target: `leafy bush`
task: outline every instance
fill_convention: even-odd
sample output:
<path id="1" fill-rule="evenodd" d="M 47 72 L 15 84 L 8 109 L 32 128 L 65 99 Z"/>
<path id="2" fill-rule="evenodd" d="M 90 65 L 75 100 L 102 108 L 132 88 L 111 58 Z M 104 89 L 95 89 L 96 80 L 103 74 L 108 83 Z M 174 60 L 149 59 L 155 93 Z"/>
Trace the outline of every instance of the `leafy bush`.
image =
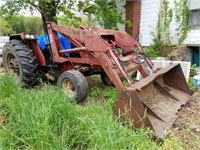
<path id="1" fill-rule="evenodd" d="M 164 45 L 164 41 L 162 39 L 161 35 L 161 31 L 162 29 L 158 27 L 156 32 L 154 33 L 152 33 L 153 38 L 152 43 L 148 48 L 146 51 L 147 56 L 152 57 L 154 57 L 163 56 L 162 49 L 163 51 Z"/>

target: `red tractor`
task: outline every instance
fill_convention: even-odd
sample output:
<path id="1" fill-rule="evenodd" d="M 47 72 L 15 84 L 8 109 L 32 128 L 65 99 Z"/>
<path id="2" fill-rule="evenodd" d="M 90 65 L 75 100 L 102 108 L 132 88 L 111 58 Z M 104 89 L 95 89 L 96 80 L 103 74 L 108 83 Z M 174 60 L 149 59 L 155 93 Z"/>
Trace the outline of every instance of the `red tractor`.
<path id="1" fill-rule="evenodd" d="M 93 28 L 93 29 L 81 27 L 81 30 L 63 26 L 59 26 L 54 23 L 48 23 L 46 38 L 49 43 L 45 45 L 45 49 L 42 51 L 37 42 L 35 35 L 31 34 L 16 34 L 10 36 L 10 41 L 3 47 L 3 63 L 5 70 L 22 84 L 26 86 L 33 86 L 39 72 L 44 72 L 48 78 L 52 79 L 55 73 L 60 74 L 57 83 L 65 92 L 70 97 L 78 102 L 82 101 L 87 97 L 88 91 L 88 84 L 85 78 L 86 75 L 100 74 L 104 84 L 113 85 L 117 88 L 120 94 L 119 100 L 117 102 L 114 111 L 123 120 L 128 119 L 124 116 L 128 116 L 133 122 L 136 128 L 145 127 L 151 128 L 155 133 L 155 135 L 162 138 L 172 125 L 176 118 L 176 114 L 182 105 L 186 103 L 192 93 L 189 89 L 180 66 L 179 64 L 172 64 L 165 68 L 159 69 L 155 69 L 152 62 L 146 55 L 136 40 L 125 32 Z M 68 49 L 61 49 L 61 44 L 57 33 L 61 34 L 69 40 L 72 46 Z M 144 78 L 141 80 L 136 82 L 131 78 L 131 74 L 136 71 L 139 71 Z M 149 76 L 147 72 L 144 63 L 145 63 L 155 72 Z M 126 86 L 123 85 L 123 81 L 127 82 Z"/>

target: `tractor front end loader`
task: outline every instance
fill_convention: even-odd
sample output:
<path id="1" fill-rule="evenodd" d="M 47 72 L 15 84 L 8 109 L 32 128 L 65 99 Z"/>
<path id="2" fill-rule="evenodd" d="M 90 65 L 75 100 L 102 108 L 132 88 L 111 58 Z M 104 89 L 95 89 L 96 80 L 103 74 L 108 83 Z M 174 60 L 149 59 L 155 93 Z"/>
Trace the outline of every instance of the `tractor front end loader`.
<path id="1" fill-rule="evenodd" d="M 32 86 L 36 78 L 39 71 L 45 72 L 51 76 L 53 71 L 59 73 L 58 84 L 65 92 L 70 97 L 78 102 L 82 101 L 87 97 L 88 91 L 88 85 L 84 75 L 100 74 L 103 82 L 106 84 L 115 86 L 120 94 L 119 98 L 114 109 L 115 113 L 123 120 L 130 119 L 133 123 L 135 128 L 145 127 L 152 129 L 157 137 L 163 138 L 170 128 L 175 120 L 177 116 L 176 114 L 180 107 L 186 103 L 192 93 L 188 87 L 181 68 L 179 64 L 172 64 L 167 67 L 160 69 L 155 69 L 150 59 L 146 56 L 138 42 L 132 37 L 126 33 L 117 31 L 93 28 L 93 29 L 81 27 L 81 29 L 75 29 L 63 26 L 59 26 L 54 23 L 48 23 L 46 37 L 48 42 L 44 51 L 42 51 L 37 43 L 37 39 L 32 38 L 32 35 L 28 36 L 25 34 L 12 35 L 9 42 L 4 46 L 3 53 L 3 64 L 8 73 L 15 76 L 22 84 Z M 61 49 L 61 44 L 57 33 L 61 34 L 71 42 L 71 48 L 65 49 Z M 139 71 L 144 78 L 142 80 L 135 82 L 132 78 L 132 72 Z M 147 72 L 144 63 L 146 63 L 152 69 L 154 73 L 150 75 Z M 126 86 L 122 83 L 126 81 Z"/>

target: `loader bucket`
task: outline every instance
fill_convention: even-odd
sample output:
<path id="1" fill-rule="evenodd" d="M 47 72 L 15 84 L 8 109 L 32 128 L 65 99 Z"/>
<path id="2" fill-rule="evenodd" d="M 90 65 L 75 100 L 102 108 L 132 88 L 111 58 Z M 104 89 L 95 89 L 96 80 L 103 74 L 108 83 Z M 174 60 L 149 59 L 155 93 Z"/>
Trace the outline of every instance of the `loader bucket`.
<path id="1" fill-rule="evenodd" d="M 154 132 L 156 137 L 160 138 L 164 138 L 167 133 L 176 119 L 177 117 L 177 113 L 181 106 L 186 104 L 193 92 L 189 89 L 182 71 L 180 64 L 172 64 L 167 67 L 160 70 L 158 72 L 151 75 L 130 86 L 121 92 L 119 99 L 116 104 L 114 112 L 119 116 L 122 121 L 126 121 L 126 119 L 130 119 L 134 124 L 134 128 L 138 128 L 143 127 L 152 129 Z"/>

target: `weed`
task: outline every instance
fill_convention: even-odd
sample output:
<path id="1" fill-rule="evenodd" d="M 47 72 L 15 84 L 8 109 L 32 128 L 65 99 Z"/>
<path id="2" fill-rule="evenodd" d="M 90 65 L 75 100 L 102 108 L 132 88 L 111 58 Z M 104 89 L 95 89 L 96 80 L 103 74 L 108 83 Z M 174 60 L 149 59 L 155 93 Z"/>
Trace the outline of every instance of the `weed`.
<path id="1" fill-rule="evenodd" d="M 153 42 L 148 48 L 146 51 L 147 56 L 152 57 L 163 56 L 162 49 L 163 51 L 164 45 L 164 41 L 162 40 L 161 33 L 162 29 L 159 27 L 157 28 L 155 33 L 151 33 L 153 37 L 152 43 Z"/>
<path id="2" fill-rule="evenodd" d="M 189 77 L 188 85 L 190 89 L 195 90 L 196 88 L 192 77 Z"/>
<path id="3" fill-rule="evenodd" d="M 184 149 L 181 145 L 182 143 L 177 139 L 173 133 L 174 132 L 170 132 L 170 135 L 169 133 L 168 137 L 164 142 L 161 148 L 159 149 L 162 150 L 184 150 Z"/>
<path id="4" fill-rule="evenodd" d="M 1 81 L 2 81 L 4 82 L 0 82 L 0 88 L 1 86 L 0 91 L 0 99 L 7 98 L 14 94 L 19 92 L 19 85 L 15 82 L 13 81 L 11 77 L 6 74 L 5 75 L 1 77 Z"/>
<path id="5" fill-rule="evenodd" d="M 23 89 L 18 86 L 8 77 L 4 76 L 0 78 L 0 92 L 1 98 L 0 103 L 3 110 L 7 112 L 6 121 L 0 125 L 0 149 L 151 149 L 158 149 L 159 146 L 154 142 L 150 140 L 152 135 L 151 132 L 141 129 L 134 132 L 129 128 L 121 124 L 117 118 L 113 113 L 113 108 L 118 96 L 117 89 L 103 86 L 95 81 L 96 87 L 91 88 L 89 97 L 88 97 L 87 102 L 84 106 L 71 103 L 61 91 L 54 87 L 45 85 L 40 90 L 34 89 Z M 94 102 L 97 101 L 101 101 L 100 105 Z M 102 87 L 97 88 L 98 84 Z M 6 87 L 6 90 L 2 89 Z"/>

